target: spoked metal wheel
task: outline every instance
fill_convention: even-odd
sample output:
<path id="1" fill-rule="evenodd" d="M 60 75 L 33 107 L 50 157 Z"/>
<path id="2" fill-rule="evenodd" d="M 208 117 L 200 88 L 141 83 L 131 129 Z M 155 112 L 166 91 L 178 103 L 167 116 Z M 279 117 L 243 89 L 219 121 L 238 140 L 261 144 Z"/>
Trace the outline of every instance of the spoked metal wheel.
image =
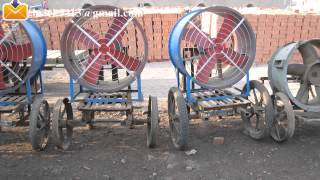
<path id="1" fill-rule="evenodd" d="M 151 96 L 149 97 L 148 112 L 147 131 L 147 145 L 150 149 L 151 148 L 155 147 L 157 142 L 157 138 L 159 127 L 159 116 L 157 98 L 152 96 Z"/>
<path id="2" fill-rule="evenodd" d="M 273 125 L 272 123 L 271 134 L 272 138 L 277 142 L 283 142 L 287 140 L 293 136 L 295 129 L 295 117 L 292 105 L 289 99 L 284 93 L 279 92 L 274 95 L 274 97 L 273 101 L 275 113 L 274 120 Z"/>
<path id="3" fill-rule="evenodd" d="M 73 120 L 73 115 L 72 106 L 68 99 L 67 98 L 63 100 L 59 99 L 54 106 L 53 112 L 52 125 L 52 129 L 54 141 L 56 146 L 60 149 L 66 150 L 68 149 L 70 145 L 72 140 L 73 128 L 72 126 L 68 125 L 67 121 L 69 120 Z"/>
<path id="4" fill-rule="evenodd" d="M 184 98 L 182 94 L 178 88 L 174 87 L 170 89 L 168 96 L 168 107 L 169 121 L 171 137 L 173 143 L 175 147 L 176 148 L 180 150 L 185 150 L 187 147 L 188 142 L 189 126 L 189 120 L 186 103 Z"/>
<path id="5" fill-rule="evenodd" d="M 30 116 L 30 125 L 29 123 L 30 129 L 30 133 L 29 134 L 32 146 L 34 150 L 41 151 L 45 149 L 47 147 L 49 134 L 50 126 L 50 111 L 48 102 L 41 97 L 36 97 L 34 102 L 32 105 L 32 110 Z"/>
<path id="6" fill-rule="evenodd" d="M 251 114 L 250 116 L 246 116 L 243 114 L 241 114 L 242 119 L 244 123 L 245 131 L 254 139 L 261 139 L 265 137 L 265 136 L 269 134 L 270 129 L 273 119 L 273 111 L 274 113 L 272 102 L 271 96 L 270 96 L 268 91 L 264 86 L 263 84 L 258 81 L 252 80 L 254 81 L 250 81 L 250 93 L 248 97 L 248 98 L 251 102 Z M 243 89 L 243 92 L 246 92 L 246 84 Z"/>

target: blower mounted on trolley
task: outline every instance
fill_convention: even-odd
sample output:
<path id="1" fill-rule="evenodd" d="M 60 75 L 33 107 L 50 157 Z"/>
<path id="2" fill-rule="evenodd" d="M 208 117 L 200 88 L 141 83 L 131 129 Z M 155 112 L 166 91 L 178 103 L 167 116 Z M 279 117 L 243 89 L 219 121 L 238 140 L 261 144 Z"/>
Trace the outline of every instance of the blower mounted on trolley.
<path id="1" fill-rule="evenodd" d="M 48 102 L 43 99 L 43 86 L 41 72 L 46 62 L 46 54 L 47 52 L 46 43 L 40 29 L 30 20 L 18 22 L 5 21 L 1 19 L 0 24 L 0 121 L 1 127 L 13 127 L 23 125 L 29 123 L 30 139 L 34 150 L 43 150 L 47 145 L 50 126 L 50 112 Z M 14 118 L 18 115 L 18 119 Z"/>
<path id="2" fill-rule="evenodd" d="M 121 16 L 127 14 L 123 10 L 115 7 L 104 5 L 98 5 L 96 6 L 88 6 L 81 15 L 74 17 L 66 27 L 61 40 L 61 52 L 64 65 L 70 76 L 70 97 L 62 100 L 58 100 L 54 107 L 52 129 L 56 146 L 63 149 L 67 149 L 71 143 L 73 128 L 77 126 L 89 125 L 90 128 L 95 123 L 102 121 L 95 120 L 95 112 L 106 112 L 121 111 L 125 112 L 127 117 L 126 124 L 130 127 L 134 126 L 133 109 L 133 101 L 144 101 L 141 88 L 141 80 L 140 76 L 146 64 L 147 52 L 148 48 L 145 34 L 140 24 L 135 18 L 128 16 Z M 147 143 L 149 147 L 155 146 L 159 119 L 158 114 L 157 98 L 153 97 L 149 97 L 148 122 L 148 134 Z M 82 117 L 79 121 L 73 116 L 73 105 L 77 104 L 77 109 L 82 112 Z M 120 12 L 120 16 L 113 17 L 114 12 Z M 136 85 L 132 83 L 136 81 Z"/>
<path id="3" fill-rule="evenodd" d="M 168 95 L 168 109 L 172 142 L 176 148 L 182 150 L 187 148 L 189 127 L 189 119 L 194 118 L 199 118 L 206 119 L 212 116 L 231 116 L 236 114 L 240 114 L 245 126 L 246 133 L 255 139 L 260 139 L 269 134 L 270 124 L 273 113 L 273 108 L 271 98 L 266 88 L 259 81 L 249 81 L 249 71 L 255 59 L 256 47 L 256 42 L 255 35 L 250 25 L 244 16 L 232 9 L 225 7 L 216 6 L 207 8 L 194 10 L 183 16 L 176 24 L 171 33 L 169 41 L 169 50 L 171 61 L 176 69 L 178 87 L 171 88 Z M 244 78 L 247 84 L 241 90 L 234 85 Z"/>
<path id="4" fill-rule="evenodd" d="M 269 81 L 273 91 L 273 103 L 275 112 L 271 130 L 271 135 L 274 140 L 278 142 L 282 142 L 292 137 L 295 130 L 296 121 L 301 122 L 320 122 L 320 43 L 320 39 L 311 39 L 313 40 L 295 42 L 289 43 L 280 48 L 274 53 L 269 62 L 268 73 L 268 78 L 263 78 L 263 80 L 269 79 Z"/>

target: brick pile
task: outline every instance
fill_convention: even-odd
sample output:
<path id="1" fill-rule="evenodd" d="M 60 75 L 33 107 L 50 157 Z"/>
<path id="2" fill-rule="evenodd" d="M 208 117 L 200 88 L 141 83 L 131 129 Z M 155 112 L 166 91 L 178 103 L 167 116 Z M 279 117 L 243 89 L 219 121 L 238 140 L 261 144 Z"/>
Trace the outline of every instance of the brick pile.
<path id="1" fill-rule="evenodd" d="M 256 57 L 256 63 L 266 63 L 270 58 L 277 48 L 282 46 L 293 41 L 306 40 L 314 38 L 320 38 L 320 31 L 318 31 L 320 27 L 320 15 L 313 15 L 307 14 L 303 15 L 299 14 L 290 14 L 292 15 L 285 14 L 277 15 L 267 14 L 253 15 L 251 14 L 246 16 L 253 28 L 256 33 L 257 38 Z M 295 54 L 294 60 L 298 58 L 298 54 Z"/>
<path id="2" fill-rule="evenodd" d="M 251 24 L 256 34 L 257 39 L 256 56 L 256 63 L 267 63 L 274 51 L 279 47 L 289 42 L 314 38 L 320 38 L 320 14 L 309 14 L 305 13 L 301 14 L 292 12 L 282 11 L 272 11 L 274 10 L 249 12 L 239 10 Z M 141 17 L 137 18 L 146 33 L 148 44 L 148 57 L 149 61 L 161 61 L 169 59 L 168 50 L 168 42 L 171 29 L 178 20 L 183 14 L 184 9 L 180 10 L 171 11 L 164 13 L 155 12 L 150 10 Z M 51 16 L 33 17 L 38 23 L 47 41 L 48 49 L 56 50 L 60 49 L 60 39 L 67 23 L 69 22 L 72 15 L 62 16 Z M 136 27 L 128 27 L 130 34 L 125 38 L 128 38 L 123 41 L 127 41 L 129 45 L 129 54 L 134 56 L 137 55 L 137 56 L 143 52 L 143 45 L 139 39 L 138 30 L 132 31 L 130 29 Z M 103 29 L 109 28 L 111 20 L 106 23 L 98 20 L 97 22 L 93 22 L 91 27 L 93 31 L 102 33 Z M 61 15 L 61 10 L 59 12 Z"/>

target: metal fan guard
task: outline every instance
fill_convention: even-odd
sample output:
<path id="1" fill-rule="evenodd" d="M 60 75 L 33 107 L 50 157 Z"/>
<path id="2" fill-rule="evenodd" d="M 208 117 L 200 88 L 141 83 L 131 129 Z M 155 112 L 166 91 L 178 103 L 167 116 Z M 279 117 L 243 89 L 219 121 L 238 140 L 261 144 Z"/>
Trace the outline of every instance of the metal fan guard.
<path id="1" fill-rule="evenodd" d="M 29 19 L 24 21 L 19 22 L 24 31 L 29 39 L 31 44 L 32 44 L 32 54 L 31 65 L 28 71 L 24 77 L 21 77 L 22 81 L 21 82 L 16 84 L 12 87 L 7 88 L 2 90 L 0 90 L 0 95 L 5 95 L 11 93 L 12 93 L 22 86 L 24 85 L 27 80 L 32 78 L 39 73 L 39 72 L 44 66 L 46 62 L 47 50 L 45 39 L 41 31 L 38 27 L 32 20 Z"/>
<path id="2" fill-rule="evenodd" d="M 256 52 L 256 41 L 255 34 L 251 26 L 248 21 L 244 19 L 243 24 L 248 33 L 243 36 L 238 37 L 240 44 L 243 39 L 249 40 L 249 47 L 246 47 L 250 53 L 250 56 L 246 64 L 243 68 L 241 73 L 236 67 L 231 67 L 223 73 L 227 74 L 226 75 L 234 73 L 236 70 L 238 73 L 230 79 L 225 79 L 221 80 L 219 79 L 213 80 L 209 80 L 211 84 L 207 83 L 203 83 L 197 80 L 190 75 L 186 69 L 184 63 L 183 65 L 184 60 L 181 54 L 181 45 L 180 43 L 182 39 L 182 35 L 185 29 L 189 22 L 198 15 L 204 12 L 208 12 L 217 13 L 217 15 L 223 16 L 225 14 L 231 14 L 239 19 L 245 18 L 241 14 L 235 10 L 227 7 L 219 6 L 216 6 L 207 8 L 195 10 L 189 13 L 184 16 L 177 22 L 172 31 L 170 36 L 169 43 L 169 53 L 172 64 L 183 74 L 191 78 L 195 83 L 204 88 L 210 89 L 230 87 L 240 81 L 248 72 L 252 65 L 254 61 Z"/>
<path id="3" fill-rule="evenodd" d="M 91 84 L 82 78 L 78 79 L 79 76 L 82 72 L 74 68 L 74 63 L 68 60 L 70 56 L 69 50 L 70 51 L 70 43 L 72 43 L 72 39 L 68 38 L 69 33 L 73 25 L 71 22 L 67 25 L 65 29 L 61 38 L 61 53 L 64 64 L 66 69 L 71 77 L 84 87 L 90 90 L 97 92 L 113 92 L 121 90 L 128 86 L 135 81 L 137 76 L 141 74 L 144 68 L 147 61 L 145 57 L 148 57 L 148 51 L 147 38 L 140 23 L 133 17 L 132 21 L 137 27 L 141 33 L 143 40 L 145 49 L 144 50 L 144 56 L 142 62 L 136 71 L 134 71 L 134 75 L 130 75 L 118 81 L 110 82 L 106 85 L 101 88 Z M 114 11 L 115 9 L 119 9 L 120 13 L 124 12 L 123 10 L 118 8 L 113 6 L 103 5 L 97 5 L 86 8 L 86 10 L 91 11 Z M 85 17 L 74 16 L 72 20 L 74 22 L 85 21 L 88 19 Z"/>

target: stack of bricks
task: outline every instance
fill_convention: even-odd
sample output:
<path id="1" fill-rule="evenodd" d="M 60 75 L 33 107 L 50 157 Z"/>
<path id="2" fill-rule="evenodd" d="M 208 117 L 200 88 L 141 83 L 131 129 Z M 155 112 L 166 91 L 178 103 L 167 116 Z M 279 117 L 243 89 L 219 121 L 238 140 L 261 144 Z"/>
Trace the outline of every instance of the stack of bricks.
<path id="1" fill-rule="evenodd" d="M 289 12 L 281 13 L 266 13 L 257 11 L 257 13 L 251 13 L 242 12 L 251 25 L 256 35 L 257 40 L 256 49 L 256 64 L 264 64 L 268 62 L 270 58 L 277 48 L 293 41 L 306 40 L 314 38 L 320 38 L 320 14 L 301 14 Z M 183 15 L 182 11 L 178 12 L 146 14 L 142 17 L 137 17 L 138 22 L 141 24 L 146 35 L 148 44 L 148 61 L 169 60 L 168 46 L 168 42 L 171 30 L 180 17 Z M 47 42 L 48 49 L 53 50 L 60 50 L 60 39 L 67 23 L 69 23 L 72 16 L 46 16 L 41 18 L 37 17 L 33 18 L 37 22 L 41 29 Z M 144 50 L 144 47 L 141 35 L 135 26 L 129 26 L 127 29 L 129 34 L 123 38 L 123 42 L 129 46 L 128 50 L 129 55 L 141 57 Z M 107 21 L 99 19 L 91 23 L 89 28 L 93 31 L 102 34 L 109 28 L 112 22 L 110 17 Z M 295 54 L 296 59 L 300 57 Z"/>
<path id="2" fill-rule="evenodd" d="M 66 25 L 70 20 L 70 17 L 43 17 L 39 18 L 34 18 L 34 19 L 40 28 L 43 34 L 45 39 L 46 39 L 47 47 L 50 50 L 59 50 L 60 48 L 60 39 L 62 35 Z"/>
<path id="3" fill-rule="evenodd" d="M 163 42 L 162 31 L 163 30 L 162 23 L 161 14 L 153 14 L 153 21 L 152 25 L 153 29 L 153 43 L 149 45 L 152 46 L 153 50 L 153 55 L 154 55 L 152 59 L 156 61 L 161 61 L 162 59 L 162 40 Z"/>
<path id="4" fill-rule="evenodd" d="M 320 32 L 316 30 L 320 28 L 320 15 L 313 15 L 305 14 L 307 15 L 291 14 L 281 14 L 277 15 L 269 14 L 265 14 L 253 15 L 251 14 L 246 16 L 256 33 L 257 38 L 256 55 L 256 63 L 260 64 L 264 64 L 268 62 L 274 52 L 280 47 L 288 43 L 295 41 L 304 40 L 308 40 L 314 38 L 320 38 Z M 297 52 L 292 59 L 297 60 L 300 58 Z"/>
<path id="5" fill-rule="evenodd" d="M 169 59 L 168 44 L 169 39 L 170 37 L 170 33 L 172 29 L 178 20 L 181 15 L 182 14 L 161 14 L 162 26 L 162 44 L 161 42 L 162 50 L 162 59 Z"/>
<path id="6" fill-rule="evenodd" d="M 162 33 L 162 23 L 161 14 L 145 14 L 143 17 L 144 23 L 144 27 L 148 42 L 148 60 L 157 61 L 163 60 L 162 59 L 162 40 L 163 42 Z"/>
<path id="7" fill-rule="evenodd" d="M 153 37 L 153 18 L 152 14 L 147 14 L 143 16 L 144 31 L 145 31 L 147 39 L 148 47 L 148 56 L 147 58 L 149 61 L 153 59 L 154 55 L 153 40 L 154 42 Z"/>

